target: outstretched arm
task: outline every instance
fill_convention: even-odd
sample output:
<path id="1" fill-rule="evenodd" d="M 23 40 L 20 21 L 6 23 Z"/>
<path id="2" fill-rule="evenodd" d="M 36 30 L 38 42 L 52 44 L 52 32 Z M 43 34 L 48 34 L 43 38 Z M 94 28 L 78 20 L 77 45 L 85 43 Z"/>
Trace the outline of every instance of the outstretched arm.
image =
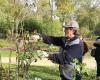
<path id="1" fill-rule="evenodd" d="M 63 42 L 62 37 L 58 37 L 48 36 L 43 36 L 43 42 L 47 44 L 52 44 L 58 46 L 62 46 L 63 44 Z"/>
<path id="2" fill-rule="evenodd" d="M 48 59 L 52 61 L 54 63 L 60 64 L 64 64 L 64 59 L 61 53 L 53 53 L 55 54 L 50 54 L 48 57 Z"/>

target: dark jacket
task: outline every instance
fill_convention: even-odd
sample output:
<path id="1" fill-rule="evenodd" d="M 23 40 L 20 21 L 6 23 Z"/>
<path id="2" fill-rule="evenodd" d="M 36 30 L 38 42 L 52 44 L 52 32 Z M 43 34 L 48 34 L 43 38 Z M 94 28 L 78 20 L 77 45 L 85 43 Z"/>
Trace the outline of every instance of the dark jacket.
<path id="1" fill-rule="evenodd" d="M 52 61 L 57 63 L 60 64 L 70 64 L 71 61 L 75 58 L 79 60 L 81 63 L 83 54 L 83 49 L 84 45 L 83 47 L 83 41 L 78 38 L 78 36 L 75 36 L 71 39 L 69 41 L 67 37 L 58 37 L 48 36 L 44 36 L 43 39 L 44 43 L 49 44 L 53 44 L 57 46 L 60 46 L 61 48 L 60 52 L 57 54 L 56 53 L 51 55 L 50 54 L 50 58 L 49 56 L 50 60 L 52 60 Z"/>
<path id="2" fill-rule="evenodd" d="M 95 53 L 95 59 L 100 59 L 100 44 L 95 43 L 93 44 L 96 48 Z M 99 37 L 95 40 L 100 39 L 100 37 Z"/>

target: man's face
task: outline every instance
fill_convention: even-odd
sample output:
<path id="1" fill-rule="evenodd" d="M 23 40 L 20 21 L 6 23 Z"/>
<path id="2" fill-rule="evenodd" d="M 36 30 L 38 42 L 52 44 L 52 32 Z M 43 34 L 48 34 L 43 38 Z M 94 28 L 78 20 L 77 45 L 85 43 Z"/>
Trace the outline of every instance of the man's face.
<path id="1" fill-rule="evenodd" d="M 74 33 L 74 29 L 71 27 L 68 27 L 64 28 L 65 35 L 69 36 L 67 35 L 73 35 Z"/>

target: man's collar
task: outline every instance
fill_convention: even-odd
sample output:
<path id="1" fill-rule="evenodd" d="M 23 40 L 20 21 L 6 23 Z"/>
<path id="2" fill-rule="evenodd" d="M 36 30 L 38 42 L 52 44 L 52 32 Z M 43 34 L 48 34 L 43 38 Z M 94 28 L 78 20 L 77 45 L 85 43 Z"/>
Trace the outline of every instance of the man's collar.
<path id="1" fill-rule="evenodd" d="M 67 40 L 72 41 L 78 38 L 78 37 L 79 36 L 75 35 L 70 39 L 69 40 L 67 36 L 66 38 Z"/>

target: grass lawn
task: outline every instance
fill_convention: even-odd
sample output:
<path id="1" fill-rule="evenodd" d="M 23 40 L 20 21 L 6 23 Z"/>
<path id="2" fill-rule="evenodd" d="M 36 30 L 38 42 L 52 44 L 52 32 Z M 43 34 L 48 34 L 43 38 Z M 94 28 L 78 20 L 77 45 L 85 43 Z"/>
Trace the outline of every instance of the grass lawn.
<path id="1" fill-rule="evenodd" d="M 37 64 L 35 63 L 37 65 L 34 65 L 34 64 L 30 66 L 28 73 L 29 79 L 27 80 L 35 80 L 36 77 L 38 80 L 60 80 L 59 74 L 59 70 L 58 65 L 53 65 L 49 62 L 47 61 L 49 60 L 46 60 L 42 59 L 45 61 L 37 61 L 38 63 Z M 91 59 L 91 58 L 90 53 L 87 53 L 84 58 L 87 59 L 84 61 L 89 63 L 87 64 L 91 63 L 90 66 L 90 67 L 89 66 L 88 69 L 85 70 L 88 71 L 88 75 L 86 72 L 83 76 L 83 79 L 81 80 L 96 80 L 94 79 L 96 74 L 96 70 L 94 69 L 89 68 L 92 67 L 93 64 L 94 66 L 93 59 Z M 3 57 L 9 57 L 11 54 L 11 57 L 16 57 L 16 52 L 15 51 L 11 52 L 10 50 L 0 50 L 0 56 Z M 11 67 L 10 71 L 11 69 L 11 76 L 14 78 L 11 80 L 16 80 L 16 65 L 14 64 L 13 66 L 12 63 L 10 67 Z M 0 47 L 5 46 L 12 45 L 13 43 L 12 44 L 5 40 L 0 40 Z M 9 62 L 8 64 L 3 64 L 3 68 L 7 70 L 8 70 L 9 66 Z M 20 75 L 20 79 L 18 80 L 24 80 Z M 19 71 L 22 73 L 23 73 L 21 70 Z M 6 74 L 8 73 L 6 72 L 5 72 Z M 90 60 L 91 60 L 92 60 L 91 62 Z"/>
<path id="2" fill-rule="evenodd" d="M 43 80 L 60 80 L 58 68 L 57 66 L 50 66 L 52 67 L 44 66 L 31 66 L 29 71 L 31 79 L 32 78 L 36 78 L 34 77 L 41 78 Z"/>
<path id="3" fill-rule="evenodd" d="M 14 45 L 14 41 L 9 40 L 5 39 L 0 39 L 0 47 L 10 45 Z"/>
<path id="4" fill-rule="evenodd" d="M 0 39 L 0 55 L 3 57 L 9 57 L 10 53 L 12 57 L 16 56 L 16 52 L 13 51 L 12 54 L 10 50 L 6 50 L 4 49 L 2 50 L 3 47 L 13 47 L 15 45 L 13 41 L 5 39 Z"/>
<path id="5" fill-rule="evenodd" d="M 8 50 L 0 50 L 0 53 L 1 57 L 9 57 L 11 54 L 11 57 L 15 57 L 16 56 L 16 52 L 14 51 L 12 52 Z"/>
<path id="6" fill-rule="evenodd" d="M 29 76 L 28 80 L 35 80 L 35 78 L 41 78 L 38 80 L 42 79 L 40 80 L 60 80 L 59 73 L 58 66 L 43 66 L 35 65 L 31 65 L 28 72 L 28 76 Z M 15 65 L 11 65 L 11 70 L 10 68 L 11 72 L 11 76 L 14 78 L 11 80 L 16 80 L 16 73 L 15 69 L 16 71 L 16 66 Z M 21 75 L 23 73 L 20 69 L 20 74 L 19 80 L 24 80 L 24 79 Z M 3 67 L 7 70 L 9 66 L 7 65 L 9 64 L 3 64 Z M 7 71 L 6 73 L 2 73 L 5 74 L 7 75 Z"/>
<path id="7" fill-rule="evenodd" d="M 35 80 L 36 77 L 37 79 L 38 80 L 60 80 L 59 73 L 59 72 L 58 68 L 59 70 L 58 66 L 43 66 L 35 65 L 31 65 L 28 72 L 28 78 L 29 76 L 28 80 Z M 82 80 L 95 80 L 95 74 L 96 76 L 95 71 L 96 70 L 90 69 L 88 69 L 88 74 L 84 73 L 84 75 L 82 75 Z M 11 80 L 16 80 L 16 73 L 15 69 L 16 71 L 16 66 L 15 65 L 11 65 L 12 70 L 11 68 L 11 70 L 12 74 L 10 75 L 14 78 Z M 26 80 L 21 76 L 21 72 L 22 74 L 23 72 L 22 73 L 20 69 L 20 75 L 19 80 Z M 7 66 L 5 68 L 7 69 L 8 68 L 7 64 L 3 64 L 3 66 Z"/>

